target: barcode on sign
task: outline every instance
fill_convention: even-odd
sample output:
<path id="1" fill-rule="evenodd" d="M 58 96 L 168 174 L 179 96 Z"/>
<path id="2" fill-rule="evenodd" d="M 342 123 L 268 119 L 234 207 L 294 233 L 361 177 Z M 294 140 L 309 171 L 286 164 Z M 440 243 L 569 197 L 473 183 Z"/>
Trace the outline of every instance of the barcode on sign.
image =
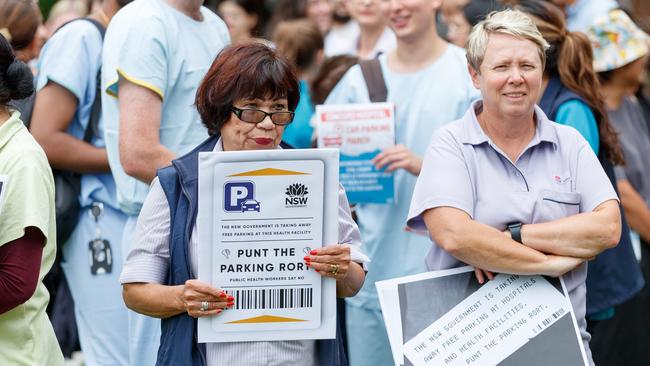
<path id="1" fill-rule="evenodd" d="M 235 297 L 235 304 L 233 308 L 237 310 L 264 309 L 308 308 L 312 307 L 313 301 L 313 289 L 308 287 L 303 288 L 283 288 L 261 289 L 240 289 L 228 291 Z"/>
<path id="2" fill-rule="evenodd" d="M 556 319 L 557 319 L 562 316 L 565 312 L 565 310 L 563 309 L 559 309 L 558 311 L 554 312 L 551 316 L 541 322 L 545 326 L 547 326 Z"/>

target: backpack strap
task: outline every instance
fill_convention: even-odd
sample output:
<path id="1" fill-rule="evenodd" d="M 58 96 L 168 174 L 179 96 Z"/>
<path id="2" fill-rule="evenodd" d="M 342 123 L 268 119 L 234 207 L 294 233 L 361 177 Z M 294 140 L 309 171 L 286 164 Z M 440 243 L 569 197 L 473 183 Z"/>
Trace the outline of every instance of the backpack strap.
<path id="1" fill-rule="evenodd" d="M 91 144 L 92 137 L 98 134 L 99 119 L 102 111 L 101 100 L 101 65 L 97 72 L 96 81 L 95 96 L 92 107 L 88 125 L 84 134 L 84 141 Z M 94 19 L 86 17 L 84 18 L 80 18 L 80 20 L 85 20 L 94 25 L 100 34 L 103 41 L 106 29 L 101 23 Z"/>
<path id="2" fill-rule="evenodd" d="M 388 93 L 386 84 L 383 75 L 380 62 L 378 58 L 373 58 L 375 59 L 361 61 L 359 64 L 366 83 L 370 99 L 371 102 L 375 103 L 382 102 L 386 102 Z"/>
<path id="3" fill-rule="evenodd" d="M 83 140 L 84 142 L 91 143 L 92 137 L 98 134 L 98 129 L 99 119 L 101 115 L 101 67 L 97 71 L 96 80 L 95 97 L 92 106 L 88 124 L 85 130 Z M 57 31 L 69 24 L 76 21 L 87 21 L 94 25 L 100 34 L 103 41 L 106 29 L 101 23 L 94 19 L 85 17 L 69 21 L 57 29 Z"/>
<path id="4" fill-rule="evenodd" d="M 54 34 L 67 25 L 73 22 L 80 21 L 85 21 L 89 22 L 94 25 L 97 29 L 101 36 L 102 40 L 104 39 L 106 29 L 101 23 L 94 19 L 87 17 L 81 17 L 83 18 L 79 18 L 71 20 L 65 23 L 55 30 Z"/>
<path id="5" fill-rule="evenodd" d="M 98 129 L 99 119 L 101 115 L 102 110 L 101 101 L 101 66 L 97 72 L 96 79 L 95 97 L 92 106 L 88 124 L 84 133 L 83 140 L 88 143 L 91 143 L 92 137 L 98 134 Z"/>
<path id="6" fill-rule="evenodd" d="M 20 108 L 18 104 L 12 105 L 12 107 L 21 111 L 21 118 L 28 129 L 31 123 L 31 115 L 33 110 L 36 91 L 29 98 L 30 100 L 24 109 Z M 55 30 L 55 33 L 64 26 L 74 21 L 85 20 L 93 24 L 97 28 L 103 40 L 105 33 L 105 29 L 101 23 L 93 19 L 87 18 L 79 18 L 67 22 Z M 94 133 L 97 133 L 97 121 L 93 124 L 93 119 L 91 118 L 88 126 L 93 126 Z M 101 107 L 97 113 L 96 111 L 95 104 L 93 104 L 93 108 L 91 110 L 91 116 L 101 114 Z M 84 141 L 91 142 L 92 134 L 87 137 L 85 136 L 90 133 L 87 127 L 84 137 Z M 97 90 L 100 91 L 99 81 L 102 72 L 98 72 L 98 84 Z M 96 99 L 93 103 L 97 103 Z M 98 116 L 94 118 L 98 120 Z M 14 103 L 17 101 L 11 101 Z"/>

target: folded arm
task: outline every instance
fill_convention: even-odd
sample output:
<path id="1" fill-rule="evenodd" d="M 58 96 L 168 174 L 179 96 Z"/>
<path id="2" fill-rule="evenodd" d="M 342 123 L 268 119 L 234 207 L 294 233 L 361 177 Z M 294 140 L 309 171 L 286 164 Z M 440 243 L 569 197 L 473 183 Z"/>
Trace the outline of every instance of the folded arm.
<path id="1" fill-rule="evenodd" d="M 544 253 L 587 259 L 593 258 L 601 252 L 618 244 L 621 233 L 621 226 L 620 209 L 616 200 L 608 200 L 599 205 L 593 211 L 570 216 L 549 222 L 523 225 L 521 231 L 521 237 L 524 245 Z"/>
<path id="2" fill-rule="evenodd" d="M 471 219 L 465 211 L 450 207 L 437 207 L 423 212 L 424 220 L 433 240 L 446 251 L 462 261 L 476 267 L 495 272 L 522 274 L 540 274 L 552 276 L 559 276 L 573 269 L 582 263 L 584 259 L 575 257 L 546 254 L 538 250 L 522 245 L 511 239 L 501 231 Z"/>

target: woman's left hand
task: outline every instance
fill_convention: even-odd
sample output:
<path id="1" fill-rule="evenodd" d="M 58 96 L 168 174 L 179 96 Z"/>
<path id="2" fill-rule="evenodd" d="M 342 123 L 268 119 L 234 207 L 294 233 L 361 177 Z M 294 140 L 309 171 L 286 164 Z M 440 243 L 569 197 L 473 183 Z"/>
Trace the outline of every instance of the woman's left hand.
<path id="1" fill-rule="evenodd" d="M 306 264 L 316 270 L 321 276 L 335 278 L 333 279 L 342 280 L 346 278 L 350 267 L 351 256 L 350 253 L 350 246 L 346 244 L 342 246 L 338 244 L 312 250 L 309 255 L 304 257 Z"/>

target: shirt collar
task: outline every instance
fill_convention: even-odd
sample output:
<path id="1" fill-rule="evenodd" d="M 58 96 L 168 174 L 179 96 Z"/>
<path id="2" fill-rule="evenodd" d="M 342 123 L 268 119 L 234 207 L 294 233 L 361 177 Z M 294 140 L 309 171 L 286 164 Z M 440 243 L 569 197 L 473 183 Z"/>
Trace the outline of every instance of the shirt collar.
<path id="1" fill-rule="evenodd" d="M 213 152 L 219 152 L 223 151 L 223 144 L 222 139 L 220 136 L 217 142 L 214 147 Z"/>
<path id="2" fill-rule="evenodd" d="M 482 100 L 479 99 L 472 103 L 463 118 L 462 132 L 465 134 L 460 137 L 460 141 L 465 144 L 478 145 L 490 141 L 489 138 L 482 129 L 476 117 L 476 111 L 482 109 Z M 550 121 L 541 109 L 535 104 L 536 131 L 533 138 L 528 146 L 534 146 L 542 142 L 547 142 L 551 143 L 557 147 L 558 141 L 557 135 Z"/>
<path id="3" fill-rule="evenodd" d="M 25 128 L 23 124 L 20 119 L 20 112 L 14 110 L 10 110 L 10 115 L 9 119 L 4 122 L 0 127 L 0 150 L 4 147 L 14 135 L 22 129 Z"/>

